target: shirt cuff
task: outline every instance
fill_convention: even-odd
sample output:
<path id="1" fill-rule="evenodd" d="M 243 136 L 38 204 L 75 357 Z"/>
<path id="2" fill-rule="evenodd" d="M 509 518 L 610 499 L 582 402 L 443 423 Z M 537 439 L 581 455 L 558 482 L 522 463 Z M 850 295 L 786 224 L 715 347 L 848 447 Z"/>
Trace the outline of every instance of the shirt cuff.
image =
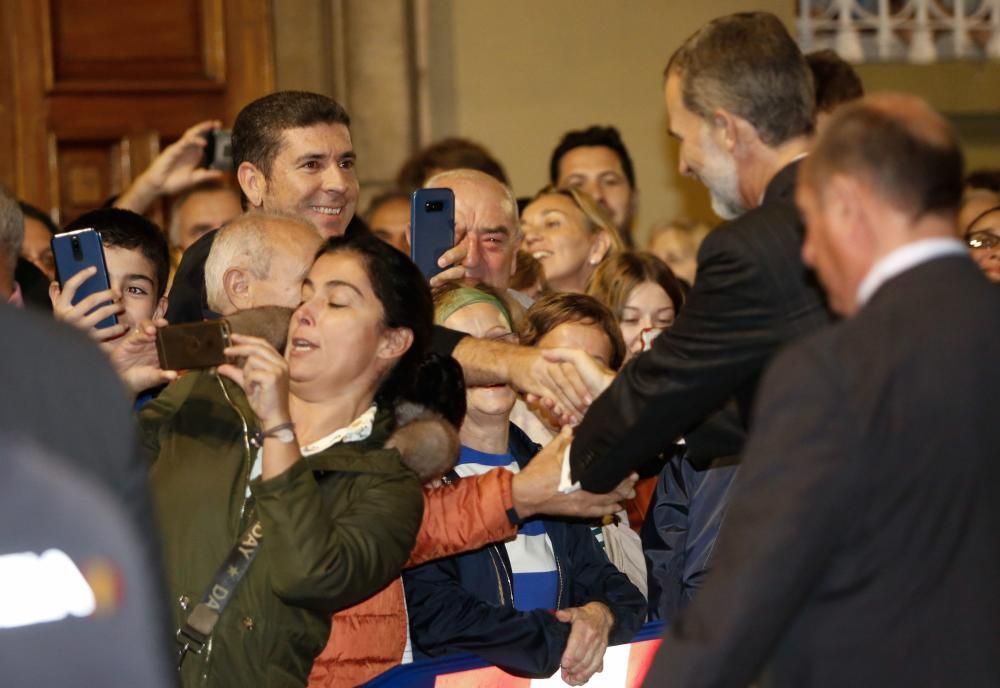
<path id="1" fill-rule="evenodd" d="M 558 487 L 558 491 L 564 494 L 569 494 L 581 489 L 580 482 L 572 482 L 570 462 L 570 452 L 572 444 L 567 446 L 563 456 L 560 479 Z"/>

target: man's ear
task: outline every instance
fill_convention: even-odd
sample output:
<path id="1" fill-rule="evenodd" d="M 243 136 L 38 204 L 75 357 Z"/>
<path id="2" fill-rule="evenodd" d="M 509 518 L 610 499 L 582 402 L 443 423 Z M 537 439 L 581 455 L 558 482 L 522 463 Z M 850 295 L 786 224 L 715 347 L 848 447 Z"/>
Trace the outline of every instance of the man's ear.
<path id="1" fill-rule="evenodd" d="M 851 201 L 854 193 L 854 188 L 853 180 L 841 174 L 834 174 L 827 181 L 821 192 L 823 207 L 839 227 L 850 221 L 856 209 Z"/>
<path id="2" fill-rule="evenodd" d="M 759 139 L 759 135 L 755 127 L 747 120 L 726 110 L 719 108 L 713 115 L 712 124 L 716 130 L 717 142 L 725 150 L 735 157 L 742 157 Z"/>
<path id="3" fill-rule="evenodd" d="M 223 284 L 227 299 L 237 312 L 252 307 L 251 279 L 247 270 L 236 267 L 227 269 L 223 277 Z"/>
<path id="4" fill-rule="evenodd" d="M 877 229 L 871 216 L 866 194 L 856 178 L 841 174 L 835 174 L 829 179 L 823 192 L 825 204 L 835 231 L 839 231 L 845 237 L 847 248 L 866 251 L 877 238 Z"/>
<path id="5" fill-rule="evenodd" d="M 266 179 L 263 173 L 253 164 L 247 161 L 243 161 L 240 165 L 237 171 L 237 178 L 240 186 L 248 201 L 249 205 L 255 208 L 261 208 L 264 194 L 266 190 Z"/>
<path id="6" fill-rule="evenodd" d="M 409 328 L 403 327 L 386 329 L 376 351 L 376 357 L 383 359 L 398 359 L 409 349 L 413 342 L 413 332 Z"/>
<path id="7" fill-rule="evenodd" d="M 728 153 L 732 154 L 740 142 L 739 120 L 732 113 L 720 108 L 713 113 L 709 124 L 712 129 L 712 133 L 718 145 Z"/>

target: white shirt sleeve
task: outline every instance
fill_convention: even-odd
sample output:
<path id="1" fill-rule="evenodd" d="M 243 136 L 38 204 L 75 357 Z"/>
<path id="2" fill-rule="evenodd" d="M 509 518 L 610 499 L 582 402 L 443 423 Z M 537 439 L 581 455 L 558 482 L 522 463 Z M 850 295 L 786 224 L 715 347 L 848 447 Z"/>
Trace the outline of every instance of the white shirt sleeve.
<path id="1" fill-rule="evenodd" d="M 580 482 L 572 482 L 570 463 L 570 451 L 572 444 L 567 446 L 563 456 L 560 479 L 558 487 L 559 492 L 566 494 L 574 492 L 581 489 Z"/>

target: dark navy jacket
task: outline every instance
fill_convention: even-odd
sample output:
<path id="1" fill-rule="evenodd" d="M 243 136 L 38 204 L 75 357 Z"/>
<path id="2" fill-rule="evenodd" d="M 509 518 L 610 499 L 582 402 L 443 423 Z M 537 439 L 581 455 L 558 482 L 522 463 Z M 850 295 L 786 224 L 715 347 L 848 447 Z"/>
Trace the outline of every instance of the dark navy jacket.
<path id="1" fill-rule="evenodd" d="M 728 494 L 738 468 L 736 457 L 727 457 L 714 460 L 707 467 L 695 466 L 682 455 L 673 457 L 659 477 L 655 498 L 640 532 L 648 572 L 649 618 L 672 621 L 689 602 L 704 581 L 728 501 Z"/>
<path id="2" fill-rule="evenodd" d="M 738 453 L 745 439 L 736 403 L 729 403 L 684 437 L 689 440 L 697 436 L 698 441 L 689 443 L 683 452 L 672 457 L 659 476 L 655 496 L 640 532 L 648 574 L 649 618 L 672 622 L 701 586 L 708 572 L 717 537 L 728 503 L 730 489 L 738 469 Z"/>
<path id="3" fill-rule="evenodd" d="M 558 668 L 569 634 L 570 626 L 557 620 L 552 611 L 543 609 L 521 612 L 512 606 L 512 571 L 505 547 L 500 542 L 473 552 L 436 561 L 404 572 L 404 584 L 415 660 L 463 651 L 472 652 L 514 674 L 539 677 L 552 675 Z M 577 607 L 592 601 L 605 603 L 616 617 L 610 636 L 610 644 L 629 642 L 645 619 L 646 602 L 636 587 L 611 564 L 586 525 L 546 519 L 545 528 L 553 547 L 559 578 L 557 608 Z M 538 449 L 517 427 L 511 426 L 510 451 L 519 464 L 523 467 Z"/>

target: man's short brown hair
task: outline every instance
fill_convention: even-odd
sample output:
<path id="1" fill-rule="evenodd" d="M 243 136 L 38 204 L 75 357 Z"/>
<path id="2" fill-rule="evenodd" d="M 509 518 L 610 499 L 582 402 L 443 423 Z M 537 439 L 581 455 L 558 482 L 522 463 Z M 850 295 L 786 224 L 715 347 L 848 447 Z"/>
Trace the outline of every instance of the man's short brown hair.
<path id="1" fill-rule="evenodd" d="M 416 153 L 403 164 L 397 175 L 396 186 L 406 191 L 411 191 L 421 188 L 431 176 L 441 172 L 456 169 L 474 169 L 489 175 L 506 186 L 510 186 L 508 178 L 500 162 L 483 145 L 471 140 L 452 136 L 433 143 Z"/>
<path id="2" fill-rule="evenodd" d="M 801 172 L 804 181 L 819 193 L 833 175 L 842 174 L 861 179 L 896 208 L 910 213 L 913 220 L 932 213 L 954 215 L 960 206 L 963 188 L 963 156 L 953 129 L 946 120 L 918 98 L 901 94 L 883 93 L 844 105 L 835 112 L 827 128 L 806 160 Z"/>
<path id="3" fill-rule="evenodd" d="M 664 75 L 677 74 L 681 80 L 681 93 L 686 107 L 706 120 L 721 108 L 748 121 L 766 145 L 774 147 L 796 137 L 812 133 L 814 126 L 814 94 L 811 75 L 802 53 L 779 19 L 771 13 L 751 12 L 729 15 L 713 20 L 689 37 L 670 59 Z"/>
<path id="4" fill-rule="evenodd" d="M 324 95 L 302 91 L 278 91 L 260 98 L 246 105 L 238 114 L 232 129 L 232 150 L 234 165 L 237 169 L 242 162 L 250 162 L 269 179 L 272 164 L 281 148 L 283 131 L 290 129 L 300 128 L 323 124 L 340 124 L 350 128 L 350 117 L 340 104 Z"/>
<path id="5" fill-rule="evenodd" d="M 864 94 L 863 87 L 860 78 L 851 65 L 840 57 L 835 51 L 827 49 L 813 52 L 805 56 L 814 80 L 816 109 L 819 112 L 832 112 L 834 108 L 844 103 L 861 98 Z"/>

